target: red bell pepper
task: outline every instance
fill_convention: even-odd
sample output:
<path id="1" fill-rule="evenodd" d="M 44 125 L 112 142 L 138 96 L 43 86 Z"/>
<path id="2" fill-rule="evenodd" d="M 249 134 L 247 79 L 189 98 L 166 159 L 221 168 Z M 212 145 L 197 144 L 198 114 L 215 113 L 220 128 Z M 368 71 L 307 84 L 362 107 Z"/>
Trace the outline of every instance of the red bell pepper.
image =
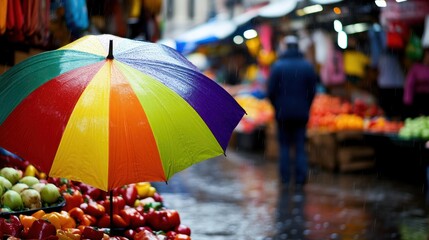
<path id="1" fill-rule="evenodd" d="M 176 233 L 183 234 L 190 236 L 191 236 L 191 229 L 187 226 L 183 224 L 178 224 L 180 225 L 176 226 L 174 230 Z"/>
<path id="2" fill-rule="evenodd" d="M 82 233 L 81 238 L 81 239 L 98 240 L 103 239 L 104 233 L 104 232 L 96 230 L 96 229 L 89 227 L 85 227 Z"/>
<path id="3" fill-rule="evenodd" d="M 175 240 L 191 240 L 190 236 L 189 236 L 185 234 L 177 234 L 174 239 Z"/>
<path id="4" fill-rule="evenodd" d="M 162 203 L 163 201 L 163 199 L 161 195 L 157 192 L 155 192 L 153 198 L 156 202 L 158 202 Z"/>
<path id="5" fill-rule="evenodd" d="M 150 210 L 148 214 L 148 224 L 156 230 L 168 231 L 173 229 L 177 226 L 180 225 L 180 218 L 178 212 L 175 210 L 167 209 L 163 209 L 165 210 L 160 210 L 158 211 L 154 210 Z"/>
<path id="6" fill-rule="evenodd" d="M 128 227 L 128 223 L 119 215 L 117 214 L 113 214 L 113 223 L 114 227 L 121 228 L 123 228 Z"/>
<path id="7" fill-rule="evenodd" d="M 129 229 L 124 232 L 124 236 L 128 238 L 129 239 L 134 239 L 135 236 L 137 232 L 136 231 L 132 229 Z"/>
<path id="8" fill-rule="evenodd" d="M 124 199 L 126 204 L 130 206 L 134 206 L 134 204 L 138 196 L 137 188 L 136 188 L 135 184 L 130 184 L 124 186 L 119 189 L 119 195 L 121 195 Z"/>
<path id="9" fill-rule="evenodd" d="M 99 200 L 102 191 L 99 189 L 86 184 L 81 183 L 80 185 L 79 185 L 82 192 L 82 194 L 86 194 L 86 195 L 90 196 L 91 199 L 95 200 Z"/>
<path id="10" fill-rule="evenodd" d="M 91 202 L 80 204 L 80 207 L 85 213 L 95 217 L 98 218 L 104 215 L 106 211 L 104 206 L 93 201 L 89 201 Z"/>
<path id="11" fill-rule="evenodd" d="M 177 233 L 174 231 L 169 231 L 165 234 L 166 236 L 166 240 L 174 240 L 175 236 L 176 238 Z"/>
<path id="12" fill-rule="evenodd" d="M 0 232 L 4 233 L 2 234 L 10 235 L 15 237 L 19 237 L 22 233 L 24 228 L 18 217 L 14 215 L 12 215 L 8 218 L 10 219 L 0 218 Z"/>
<path id="13" fill-rule="evenodd" d="M 44 220 L 40 219 L 33 222 L 33 223 L 29 229 L 25 237 L 27 239 L 37 239 L 41 240 L 42 239 L 46 239 L 51 236 L 56 236 L 56 229 L 54 225 Z"/>
<path id="14" fill-rule="evenodd" d="M 137 208 L 128 208 L 120 211 L 119 215 L 128 223 L 129 223 L 129 226 L 134 229 L 145 225 L 146 221 L 142 214 L 139 213 L 136 209 Z"/>
<path id="15" fill-rule="evenodd" d="M 141 231 L 136 234 L 135 233 L 134 240 L 158 240 L 158 237 L 150 231 L 145 229 L 146 230 Z"/>
<path id="16" fill-rule="evenodd" d="M 107 214 L 106 214 L 102 216 L 98 221 L 96 225 L 98 226 L 96 227 L 103 228 L 109 228 L 110 226 L 110 216 Z"/>
<path id="17" fill-rule="evenodd" d="M 79 207 L 83 202 L 83 197 L 80 191 L 76 190 L 69 189 L 69 190 L 63 193 L 63 196 L 66 202 L 65 207 L 64 205 L 63 210 L 68 211 L 74 208 L 75 207 Z"/>
<path id="18" fill-rule="evenodd" d="M 114 214 L 118 214 L 120 211 L 120 210 L 124 209 L 124 208 L 126 204 L 124 199 L 120 196 L 113 196 L 113 212 Z M 100 204 L 104 206 L 107 214 L 110 214 L 110 199 L 108 196 L 106 199 L 99 202 Z"/>

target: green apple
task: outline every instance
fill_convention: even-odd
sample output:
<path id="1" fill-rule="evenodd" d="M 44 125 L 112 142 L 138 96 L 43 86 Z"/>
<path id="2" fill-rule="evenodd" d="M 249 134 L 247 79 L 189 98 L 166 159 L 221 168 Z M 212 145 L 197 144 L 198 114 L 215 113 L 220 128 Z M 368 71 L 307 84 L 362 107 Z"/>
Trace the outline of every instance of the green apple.
<path id="1" fill-rule="evenodd" d="M 48 183 L 41 189 L 40 194 L 43 202 L 50 203 L 48 204 L 55 203 L 61 195 L 58 188 L 54 184 L 50 183 Z"/>
<path id="2" fill-rule="evenodd" d="M 22 183 L 18 183 L 14 185 L 13 185 L 11 189 L 12 190 L 18 192 L 16 193 L 20 193 L 24 190 L 29 188 L 30 187 L 26 184 Z"/>
<path id="3" fill-rule="evenodd" d="M 14 191 L 10 190 L 9 190 L 2 196 L 1 201 L 2 205 L 15 211 L 18 210 L 22 209 L 24 205 L 22 200 L 20 194 Z"/>
<path id="4" fill-rule="evenodd" d="M 14 184 L 19 181 L 20 177 L 20 176 L 19 172 L 15 169 L 10 167 L 5 167 L 0 170 L 0 175 L 4 177 L 9 180 L 11 184 Z"/>
<path id="5" fill-rule="evenodd" d="M 11 189 L 12 185 L 12 184 L 9 180 L 2 176 L 0 176 L 0 185 L 4 187 L 6 189 Z"/>
<path id="6" fill-rule="evenodd" d="M 39 183 L 39 181 L 36 177 L 32 176 L 26 176 L 22 178 L 18 181 L 21 183 L 27 184 L 30 188 L 31 187 L 35 184 Z"/>

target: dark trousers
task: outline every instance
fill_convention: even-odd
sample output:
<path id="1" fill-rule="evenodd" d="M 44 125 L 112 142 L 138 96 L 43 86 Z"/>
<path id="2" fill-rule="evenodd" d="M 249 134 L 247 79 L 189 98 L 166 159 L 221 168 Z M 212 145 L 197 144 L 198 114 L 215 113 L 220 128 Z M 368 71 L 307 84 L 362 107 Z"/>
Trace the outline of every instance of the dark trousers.
<path id="1" fill-rule="evenodd" d="M 390 118 L 403 118 L 404 113 L 403 100 L 403 88 L 379 88 L 379 103 L 381 107 L 384 111 L 386 116 Z"/>
<path id="2" fill-rule="evenodd" d="M 307 156 L 305 148 L 306 128 L 307 120 L 277 120 L 278 133 L 278 138 L 280 150 L 279 169 L 280 178 L 283 183 L 289 183 L 291 179 L 292 173 L 292 160 L 291 153 L 294 153 L 294 168 L 295 184 L 304 184 L 306 181 L 308 169 Z"/>

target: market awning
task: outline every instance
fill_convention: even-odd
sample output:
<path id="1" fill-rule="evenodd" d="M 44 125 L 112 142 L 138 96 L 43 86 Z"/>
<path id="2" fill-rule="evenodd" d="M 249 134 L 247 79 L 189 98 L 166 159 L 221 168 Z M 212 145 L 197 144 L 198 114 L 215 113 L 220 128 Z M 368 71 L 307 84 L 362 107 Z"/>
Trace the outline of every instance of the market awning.
<path id="1" fill-rule="evenodd" d="M 330 4 L 337 3 L 342 1 L 344 0 L 311 0 L 311 2 L 318 4 L 322 4 L 322 5 L 326 4 Z"/>
<path id="2" fill-rule="evenodd" d="M 215 18 L 208 22 L 193 28 L 185 32 L 174 39 L 176 43 L 176 50 L 182 53 L 189 53 L 196 49 L 199 46 L 203 44 L 213 43 L 224 39 L 232 35 L 236 31 L 238 27 L 242 26 L 257 17 L 274 18 L 281 17 L 286 15 L 293 11 L 296 7 L 298 0 L 277 0 L 269 2 L 269 4 L 258 6 L 251 9 L 230 19 L 225 19 L 221 17 Z"/>
<path id="3" fill-rule="evenodd" d="M 198 26 L 186 32 L 179 36 L 175 39 L 176 43 L 176 48 L 179 52 L 183 53 L 187 53 L 192 51 L 198 46 L 202 44 L 212 43 L 224 39 L 233 33 L 237 29 L 237 25 L 233 21 L 229 20 L 213 20 Z"/>
<path id="4" fill-rule="evenodd" d="M 261 8 L 258 15 L 262 17 L 271 18 L 275 18 L 284 16 L 288 14 L 293 11 L 296 7 L 298 1 L 296 0 L 277 0 L 271 2 L 267 5 Z"/>

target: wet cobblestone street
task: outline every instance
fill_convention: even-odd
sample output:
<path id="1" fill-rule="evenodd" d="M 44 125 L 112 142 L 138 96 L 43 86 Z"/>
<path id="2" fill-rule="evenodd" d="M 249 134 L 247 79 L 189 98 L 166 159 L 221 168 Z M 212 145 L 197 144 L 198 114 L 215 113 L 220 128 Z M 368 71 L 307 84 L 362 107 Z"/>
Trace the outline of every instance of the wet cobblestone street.
<path id="1" fill-rule="evenodd" d="M 346 174 L 332 173 L 316 168 L 311 169 L 308 183 L 303 189 L 283 188 L 277 184 L 277 161 L 265 160 L 263 154 L 259 154 L 227 150 L 227 157 L 221 157 L 202 162 L 174 176 L 168 184 L 160 183 L 154 184 L 164 198 L 167 206 L 178 210 L 183 223 L 191 227 L 193 240 L 266 239 L 381 239 L 427 239 L 429 235 L 427 207 L 423 185 L 407 183 L 381 177 L 373 172 L 352 173 Z"/>

